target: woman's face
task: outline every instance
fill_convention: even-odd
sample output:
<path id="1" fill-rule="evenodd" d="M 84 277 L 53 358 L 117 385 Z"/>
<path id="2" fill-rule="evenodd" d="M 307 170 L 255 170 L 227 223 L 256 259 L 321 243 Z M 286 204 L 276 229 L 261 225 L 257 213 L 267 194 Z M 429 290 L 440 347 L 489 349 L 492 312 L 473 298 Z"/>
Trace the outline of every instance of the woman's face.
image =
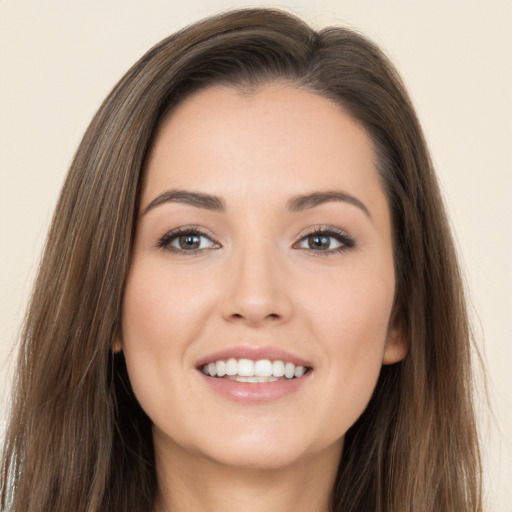
<path id="1" fill-rule="evenodd" d="M 215 86 L 190 96 L 160 125 L 147 165 L 132 261 L 124 297 L 123 336 L 115 345 L 124 351 L 130 379 L 136 397 L 153 422 L 156 454 L 185 455 L 240 467 L 280 467 L 333 453 L 339 456 L 346 431 L 367 407 L 382 365 L 403 359 L 406 348 L 398 328 L 390 323 L 395 287 L 389 208 L 376 170 L 376 157 L 366 131 L 332 101 L 282 83 L 246 93 Z"/>

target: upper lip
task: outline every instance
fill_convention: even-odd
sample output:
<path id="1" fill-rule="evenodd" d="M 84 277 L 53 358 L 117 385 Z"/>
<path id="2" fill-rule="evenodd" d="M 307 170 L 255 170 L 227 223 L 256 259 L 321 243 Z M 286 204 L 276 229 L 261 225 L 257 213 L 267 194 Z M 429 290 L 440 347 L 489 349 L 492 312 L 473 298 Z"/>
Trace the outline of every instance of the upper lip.
<path id="1" fill-rule="evenodd" d="M 285 362 L 290 362 L 298 366 L 302 366 L 312 368 L 312 363 L 285 350 L 275 347 L 270 346 L 260 347 L 256 347 L 241 345 L 226 348 L 212 353 L 202 358 L 197 362 L 196 367 L 200 368 L 210 363 L 222 360 L 226 360 L 232 358 L 239 359 L 243 358 L 256 361 L 259 360 L 268 359 L 273 361 L 277 360 L 281 360 Z"/>

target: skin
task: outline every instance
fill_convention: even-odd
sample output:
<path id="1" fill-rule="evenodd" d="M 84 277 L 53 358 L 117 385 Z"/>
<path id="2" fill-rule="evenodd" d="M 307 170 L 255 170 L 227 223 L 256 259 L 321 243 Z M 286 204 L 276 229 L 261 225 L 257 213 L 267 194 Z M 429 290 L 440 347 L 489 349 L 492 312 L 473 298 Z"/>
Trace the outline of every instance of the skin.
<path id="1" fill-rule="evenodd" d="M 215 86 L 189 96 L 160 125 L 146 167 L 133 258 L 124 296 L 123 337 L 116 342 L 115 350 L 124 350 L 131 384 L 141 405 L 152 420 L 159 487 L 156 510 L 253 511 L 327 511 L 345 434 L 364 410 L 373 392 L 381 366 L 403 359 L 407 348 L 398 326 L 391 321 L 395 288 L 389 208 L 375 167 L 375 154 L 367 132 L 334 102 L 288 84 L 270 84 L 249 93 Z M 278 347 L 312 363 L 312 370 L 297 391 L 271 402 L 248 404 L 227 398 L 212 390 L 196 367 L 199 360 L 218 350 L 242 345 Z M 177 202 L 165 202 L 144 212 L 153 200 L 170 188 L 220 196 L 227 207 L 222 213 Z M 158 247 L 159 240 L 169 231 L 193 225 L 208 233 L 199 252 L 184 252 L 174 239 L 173 246 Z M 288 201 L 295 196 L 327 191 L 343 191 L 365 205 L 335 199 L 301 211 L 288 211 Z M 331 237 L 329 249 L 320 250 L 308 242 L 308 234 L 319 226 L 339 230 L 353 242 L 351 247 Z"/>

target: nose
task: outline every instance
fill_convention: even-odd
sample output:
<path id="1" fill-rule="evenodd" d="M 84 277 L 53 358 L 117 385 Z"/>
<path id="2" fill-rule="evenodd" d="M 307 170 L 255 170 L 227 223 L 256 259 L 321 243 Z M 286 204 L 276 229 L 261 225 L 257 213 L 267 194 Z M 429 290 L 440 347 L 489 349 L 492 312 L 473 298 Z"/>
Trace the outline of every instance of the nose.
<path id="1" fill-rule="evenodd" d="M 222 315 L 226 321 L 242 323 L 252 327 L 257 327 L 270 324 L 277 325 L 289 321 L 293 314 L 293 303 L 288 291 L 286 280 L 287 272 L 283 261 L 279 254 L 269 248 L 254 248 L 247 247 L 236 252 L 231 259 L 227 273 L 225 292 L 222 308 Z"/>

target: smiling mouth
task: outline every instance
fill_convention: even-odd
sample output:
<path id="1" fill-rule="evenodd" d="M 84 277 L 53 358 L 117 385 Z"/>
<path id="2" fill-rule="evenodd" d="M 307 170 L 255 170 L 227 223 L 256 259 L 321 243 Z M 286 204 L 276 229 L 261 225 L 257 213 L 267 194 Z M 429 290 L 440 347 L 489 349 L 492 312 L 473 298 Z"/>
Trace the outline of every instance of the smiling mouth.
<path id="1" fill-rule="evenodd" d="M 294 364 L 283 360 L 277 360 L 263 359 L 254 361 L 250 359 L 242 358 L 240 359 L 230 358 L 226 360 L 218 360 L 202 366 L 199 369 L 206 375 L 212 377 L 240 382 L 257 383 L 264 383 L 282 381 L 297 379 L 303 376 L 311 370 L 311 368 Z"/>

